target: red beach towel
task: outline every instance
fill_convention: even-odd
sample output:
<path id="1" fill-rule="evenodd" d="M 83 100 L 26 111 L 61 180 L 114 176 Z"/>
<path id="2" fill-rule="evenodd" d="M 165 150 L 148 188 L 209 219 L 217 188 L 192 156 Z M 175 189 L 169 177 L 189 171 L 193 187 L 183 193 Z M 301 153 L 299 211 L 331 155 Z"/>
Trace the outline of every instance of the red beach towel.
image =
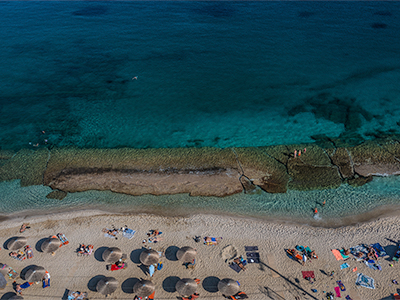
<path id="1" fill-rule="evenodd" d="M 308 277 L 311 278 L 315 278 L 314 271 L 302 271 L 302 275 L 304 279 Z"/>
<path id="2" fill-rule="evenodd" d="M 335 296 L 340 298 L 341 297 L 340 288 L 341 287 L 335 287 L 334 289 L 336 294 L 337 295 Z"/>

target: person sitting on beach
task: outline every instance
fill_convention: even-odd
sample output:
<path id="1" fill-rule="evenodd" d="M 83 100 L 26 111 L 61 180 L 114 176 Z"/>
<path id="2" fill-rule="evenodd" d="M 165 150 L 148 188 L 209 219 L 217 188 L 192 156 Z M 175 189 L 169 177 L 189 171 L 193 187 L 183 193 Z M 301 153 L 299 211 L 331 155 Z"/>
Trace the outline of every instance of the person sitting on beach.
<path id="1" fill-rule="evenodd" d="M 318 255 L 317 257 L 316 253 L 314 249 L 312 252 L 311 250 L 310 257 L 310 258 L 314 259 L 318 259 Z"/>
<path id="2" fill-rule="evenodd" d="M 344 255 L 348 255 L 347 256 L 351 254 L 349 253 L 351 253 L 349 249 L 347 249 L 343 248 L 344 254 Z"/>

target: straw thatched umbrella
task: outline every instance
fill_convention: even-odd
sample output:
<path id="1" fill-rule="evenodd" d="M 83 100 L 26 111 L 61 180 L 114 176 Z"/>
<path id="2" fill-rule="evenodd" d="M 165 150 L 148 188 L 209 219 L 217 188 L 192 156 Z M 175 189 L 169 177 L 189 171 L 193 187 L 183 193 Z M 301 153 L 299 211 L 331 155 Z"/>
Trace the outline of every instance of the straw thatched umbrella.
<path id="1" fill-rule="evenodd" d="M 155 284 L 152 282 L 148 280 L 141 280 L 134 285 L 133 290 L 133 291 L 137 296 L 142 297 L 146 297 L 152 294 L 155 290 Z"/>
<path id="2" fill-rule="evenodd" d="M 110 263 L 114 263 L 118 261 L 122 256 L 122 252 L 119 248 L 115 247 L 109 247 L 103 252 L 102 257 L 105 262 Z"/>
<path id="3" fill-rule="evenodd" d="M 156 251 L 152 249 L 146 249 L 142 251 L 140 255 L 140 260 L 142 264 L 147 266 L 158 263 L 159 261 L 159 253 Z"/>
<path id="4" fill-rule="evenodd" d="M 47 253 L 56 251 L 61 245 L 61 242 L 59 238 L 54 237 L 50 237 L 44 241 L 41 246 L 41 250 L 44 252 L 48 252 Z"/>
<path id="5" fill-rule="evenodd" d="M 197 284 L 195 280 L 188 278 L 185 278 L 181 279 L 177 282 L 175 287 L 178 292 L 183 296 L 189 296 L 196 292 L 197 288 Z"/>
<path id="6" fill-rule="evenodd" d="M 239 286 L 238 282 L 232 279 L 226 278 L 221 280 L 220 280 L 218 284 L 218 290 L 223 294 L 227 296 L 230 296 L 234 295 L 239 292 Z"/>
<path id="7" fill-rule="evenodd" d="M 25 245 L 26 245 L 27 241 L 26 237 L 22 237 L 22 236 L 20 237 L 15 237 L 10 240 L 7 244 L 7 249 L 10 250 L 17 250 L 21 248 Z"/>
<path id="8" fill-rule="evenodd" d="M 107 295 L 112 293 L 116 290 L 118 286 L 118 282 L 115 278 L 111 277 L 105 277 L 98 282 L 96 286 L 96 290 L 100 293 L 104 295 Z"/>
<path id="9" fill-rule="evenodd" d="M 187 263 L 192 262 L 195 258 L 197 253 L 196 249 L 193 248 L 189 246 L 186 246 L 179 249 L 176 254 L 178 260 L 183 261 L 181 262 Z"/>
<path id="10" fill-rule="evenodd" d="M 41 281 L 45 275 L 45 270 L 43 267 L 39 266 L 33 266 L 26 271 L 25 276 L 25 280 L 27 280 L 29 282 L 34 282 Z"/>
<path id="11" fill-rule="evenodd" d="M 23 297 L 18 295 L 15 295 L 10 298 L 7 299 L 11 300 L 23 300 L 24 298 Z"/>

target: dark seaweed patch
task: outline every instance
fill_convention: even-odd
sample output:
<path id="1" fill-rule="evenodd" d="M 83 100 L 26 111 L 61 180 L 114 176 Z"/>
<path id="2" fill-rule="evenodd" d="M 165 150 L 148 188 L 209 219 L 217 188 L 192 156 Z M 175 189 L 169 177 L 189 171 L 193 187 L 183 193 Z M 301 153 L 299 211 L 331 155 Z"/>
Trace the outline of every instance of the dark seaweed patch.
<path id="1" fill-rule="evenodd" d="M 371 24 L 371 27 L 375 29 L 383 29 L 387 28 L 387 24 L 383 23 L 375 23 Z"/>
<path id="2" fill-rule="evenodd" d="M 96 6 L 89 6 L 73 12 L 72 14 L 76 16 L 97 16 L 106 14 L 108 10 L 108 8 L 104 6 L 98 5 L 94 5 Z"/>

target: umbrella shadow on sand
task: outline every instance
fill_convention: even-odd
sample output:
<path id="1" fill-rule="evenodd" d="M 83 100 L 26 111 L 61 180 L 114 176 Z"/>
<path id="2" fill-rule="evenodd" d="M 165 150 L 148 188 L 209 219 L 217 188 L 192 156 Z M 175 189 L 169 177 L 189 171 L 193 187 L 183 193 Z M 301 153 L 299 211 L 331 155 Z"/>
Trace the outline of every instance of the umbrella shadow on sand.
<path id="1" fill-rule="evenodd" d="M 103 275 L 97 275 L 93 277 L 89 280 L 89 281 L 87 286 L 90 291 L 92 291 L 97 292 L 97 291 L 96 287 L 99 281 L 107 277 Z"/>
<path id="2" fill-rule="evenodd" d="M 141 249 L 136 249 L 131 252 L 130 257 L 131 261 L 136 264 L 140 264 L 141 263 L 140 260 L 140 255 L 145 248 L 139 248 Z"/>
<path id="3" fill-rule="evenodd" d="M 4 294 L 3 294 L 1 298 L 0 299 L 1 300 L 7 300 L 14 296 L 16 296 L 16 293 L 12 292 L 8 292 Z"/>
<path id="4" fill-rule="evenodd" d="M 94 256 L 97 261 L 104 262 L 103 256 L 102 258 L 104 252 L 109 248 L 107 247 L 101 247 L 95 250 L 97 251 L 94 252 Z"/>
<path id="5" fill-rule="evenodd" d="M 165 251 L 165 256 L 167 260 L 174 261 L 178 261 L 178 259 L 176 255 L 178 251 L 180 248 L 176 246 L 169 246 Z"/>
<path id="6" fill-rule="evenodd" d="M 121 288 L 124 293 L 128 293 L 130 294 L 134 293 L 133 291 L 133 287 L 136 283 L 140 281 L 140 279 L 136 278 L 128 278 L 122 283 Z"/>
<path id="7" fill-rule="evenodd" d="M 169 292 L 167 293 L 172 293 L 176 292 L 176 288 L 175 287 L 177 283 L 180 279 L 179 277 L 175 276 L 170 276 L 166 278 L 165 278 L 162 284 L 164 291 Z"/>
<path id="8" fill-rule="evenodd" d="M 213 276 L 208 276 L 210 277 L 206 277 L 202 282 L 203 289 L 211 293 L 215 293 L 219 291 L 218 288 L 218 284 L 220 281 L 221 280 L 217 277 Z"/>
<path id="9" fill-rule="evenodd" d="M 43 238 L 41 239 L 37 242 L 35 246 L 35 250 L 39 252 L 43 252 L 42 249 L 42 244 L 49 238 Z"/>

